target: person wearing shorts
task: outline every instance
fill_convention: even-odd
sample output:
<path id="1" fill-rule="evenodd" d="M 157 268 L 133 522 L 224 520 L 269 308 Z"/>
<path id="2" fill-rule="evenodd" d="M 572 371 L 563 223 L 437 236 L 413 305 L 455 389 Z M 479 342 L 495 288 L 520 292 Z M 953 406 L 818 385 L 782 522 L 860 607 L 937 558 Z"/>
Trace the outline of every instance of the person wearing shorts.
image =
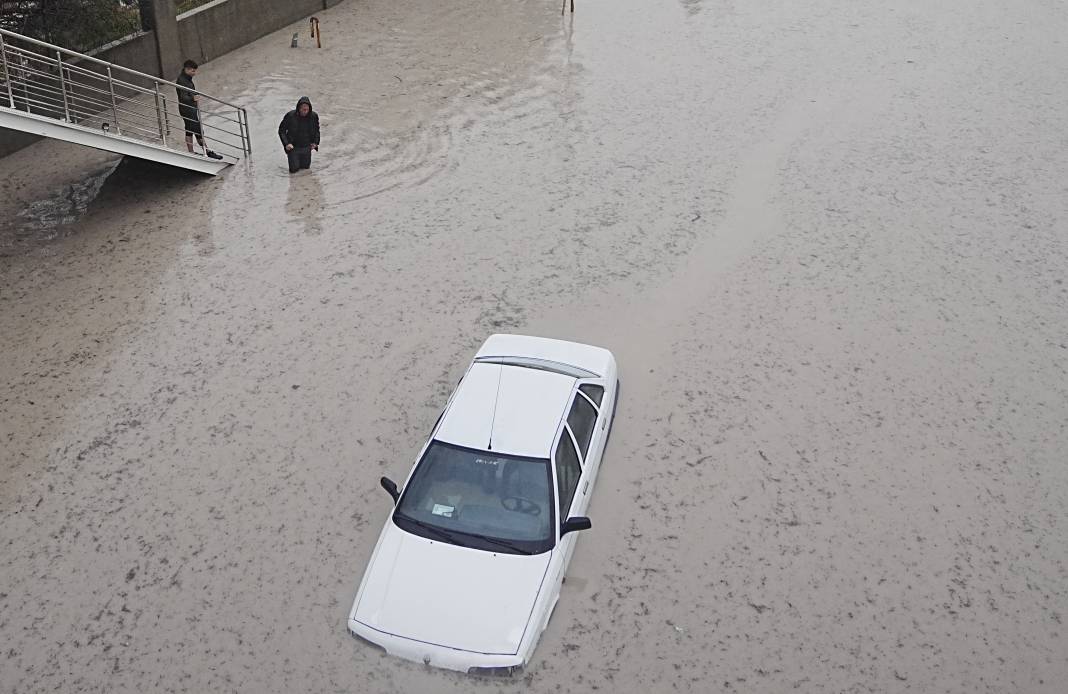
<path id="1" fill-rule="evenodd" d="M 200 154 L 194 150 L 193 142 L 194 137 L 207 156 L 214 159 L 222 159 L 223 157 L 206 147 L 199 115 L 199 96 L 196 92 L 193 77 L 197 74 L 198 64 L 192 60 L 185 60 L 182 71 L 175 82 L 180 86 L 176 88 L 179 104 L 179 113 L 184 122 L 186 149 L 191 153 Z"/>

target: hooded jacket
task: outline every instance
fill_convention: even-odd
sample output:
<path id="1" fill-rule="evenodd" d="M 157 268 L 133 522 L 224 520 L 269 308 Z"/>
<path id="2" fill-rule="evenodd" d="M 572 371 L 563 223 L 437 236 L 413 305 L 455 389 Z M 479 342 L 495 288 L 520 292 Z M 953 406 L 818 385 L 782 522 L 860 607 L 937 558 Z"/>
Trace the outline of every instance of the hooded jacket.
<path id="1" fill-rule="evenodd" d="M 287 113 L 283 118 L 279 126 L 278 133 L 283 147 L 291 144 L 296 148 L 306 148 L 313 144 L 318 145 L 320 141 L 319 117 L 311 108 L 310 99 L 306 96 L 302 96 L 297 103 L 297 108 Z M 307 116 L 301 116 L 298 111 L 301 104 L 308 104 L 309 112 Z"/>

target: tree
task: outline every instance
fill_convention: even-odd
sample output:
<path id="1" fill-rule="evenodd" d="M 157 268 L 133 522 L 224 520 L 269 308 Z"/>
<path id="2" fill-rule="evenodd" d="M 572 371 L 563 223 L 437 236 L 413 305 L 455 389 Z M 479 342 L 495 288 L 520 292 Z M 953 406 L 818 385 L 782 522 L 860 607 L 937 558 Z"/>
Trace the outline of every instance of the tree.
<path id="1" fill-rule="evenodd" d="M 83 51 L 95 48 L 141 29 L 141 22 L 136 4 L 126 5 L 118 0 L 0 0 L 0 27 L 73 50 Z"/>

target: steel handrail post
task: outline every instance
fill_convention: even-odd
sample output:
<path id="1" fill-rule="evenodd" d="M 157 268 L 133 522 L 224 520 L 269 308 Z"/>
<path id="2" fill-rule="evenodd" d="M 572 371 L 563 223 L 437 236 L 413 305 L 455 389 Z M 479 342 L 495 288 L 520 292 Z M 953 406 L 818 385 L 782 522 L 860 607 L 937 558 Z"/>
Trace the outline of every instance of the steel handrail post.
<path id="1" fill-rule="evenodd" d="M 244 128 L 241 117 L 240 112 L 236 113 L 237 117 L 238 131 L 238 136 L 241 143 L 242 152 L 243 154 L 245 150 L 244 133 Z"/>
<path id="2" fill-rule="evenodd" d="M 71 123 L 70 113 L 68 104 L 66 84 L 62 60 L 62 54 L 57 49 L 56 53 L 57 59 L 57 64 L 59 68 L 59 74 L 63 101 L 64 115 L 66 121 Z"/>
<path id="3" fill-rule="evenodd" d="M 237 118 L 237 123 L 239 127 L 239 136 L 241 143 L 241 148 L 243 155 L 246 151 L 246 145 L 245 128 L 242 115 L 239 110 L 236 112 Z"/>
<path id="4" fill-rule="evenodd" d="M 239 127 L 239 136 L 241 143 L 242 154 L 247 152 L 245 131 L 245 127 L 242 115 L 240 109 L 236 110 L 237 119 L 237 123 Z"/>
<path id="5" fill-rule="evenodd" d="M 251 155 L 252 150 L 251 147 L 251 139 L 249 123 L 246 108 L 240 108 L 239 110 L 243 117 L 245 133 L 245 147 L 246 155 Z"/>
<path id="6" fill-rule="evenodd" d="M 106 69 L 109 93 L 112 106 L 113 117 L 116 133 L 121 135 L 121 128 L 118 113 L 117 103 L 114 88 L 114 83 L 110 65 L 108 65 Z"/>
<path id="7" fill-rule="evenodd" d="M 7 48 L 2 35 L 0 35 L 0 57 L 2 57 L 2 61 L 10 106 L 13 110 L 15 107 L 15 103 L 13 95 L 12 82 L 12 77 L 7 58 Z"/>
<path id="8" fill-rule="evenodd" d="M 154 82 L 155 92 L 155 101 L 157 118 L 160 136 L 163 146 L 167 146 L 166 134 L 164 132 L 160 102 L 159 81 Z"/>
<path id="9" fill-rule="evenodd" d="M 29 97 L 28 80 L 26 76 L 26 61 L 24 57 L 20 55 L 20 71 L 22 74 L 22 84 L 24 100 L 26 101 L 26 112 L 32 114 L 29 101 Z"/>

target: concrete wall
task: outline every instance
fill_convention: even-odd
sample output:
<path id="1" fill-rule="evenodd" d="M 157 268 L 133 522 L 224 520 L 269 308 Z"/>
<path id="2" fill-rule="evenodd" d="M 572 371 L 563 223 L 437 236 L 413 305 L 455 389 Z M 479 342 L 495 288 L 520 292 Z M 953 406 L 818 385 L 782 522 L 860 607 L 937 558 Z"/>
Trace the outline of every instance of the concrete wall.
<path id="1" fill-rule="evenodd" d="M 343 0 L 218 0 L 179 16 L 176 26 L 177 36 L 167 35 L 162 42 L 168 46 L 180 45 L 182 59 L 191 58 L 200 62 L 206 62 L 326 8 L 339 4 Z M 167 74 L 160 74 L 160 62 L 174 62 L 173 57 L 164 59 L 163 53 L 172 53 L 173 49 L 161 51 L 155 30 L 137 34 L 99 49 L 91 54 L 99 59 L 170 80 L 176 79 L 177 71 L 164 69 Z M 27 146 L 40 138 L 0 128 L 0 158 Z M 168 26 L 161 20 L 157 30 L 161 32 L 173 31 L 175 24 Z M 173 0 L 164 0 L 167 5 L 173 6 Z M 89 63 L 83 63 L 83 67 L 94 69 Z"/>
<path id="2" fill-rule="evenodd" d="M 156 74 L 158 70 L 154 66 L 157 60 L 155 32 L 144 32 L 109 44 L 87 54 L 101 60 L 151 74 Z"/>
<path id="3" fill-rule="evenodd" d="M 209 61 L 285 26 L 327 8 L 338 4 L 342 0 L 218 0 L 179 16 L 179 41 L 184 56 L 202 62 Z"/>

